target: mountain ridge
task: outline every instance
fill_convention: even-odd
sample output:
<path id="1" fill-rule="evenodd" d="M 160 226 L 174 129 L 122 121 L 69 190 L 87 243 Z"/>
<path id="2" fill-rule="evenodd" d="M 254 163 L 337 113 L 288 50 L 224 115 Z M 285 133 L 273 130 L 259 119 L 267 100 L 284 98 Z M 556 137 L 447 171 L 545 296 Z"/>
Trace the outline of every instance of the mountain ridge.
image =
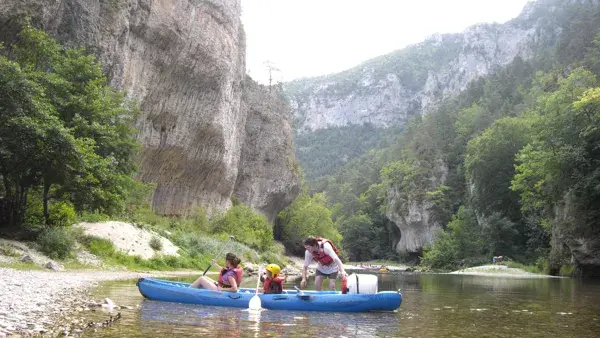
<path id="1" fill-rule="evenodd" d="M 562 30 L 561 24 L 550 14 L 568 4 L 591 2 L 584 0 L 564 1 L 550 0 L 529 1 L 518 16 L 504 23 L 480 23 L 472 26 L 460 33 L 434 34 L 421 42 L 366 61 L 350 69 L 333 74 L 294 80 L 284 84 L 284 88 L 293 108 L 296 132 L 301 133 L 335 126 L 369 123 L 379 127 L 387 127 L 391 125 L 402 125 L 410 116 L 424 115 L 447 97 L 455 95 L 466 89 L 470 82 L 508 64 L 517 56 L 527 60 L 542 49 L 554 47 Z"/>

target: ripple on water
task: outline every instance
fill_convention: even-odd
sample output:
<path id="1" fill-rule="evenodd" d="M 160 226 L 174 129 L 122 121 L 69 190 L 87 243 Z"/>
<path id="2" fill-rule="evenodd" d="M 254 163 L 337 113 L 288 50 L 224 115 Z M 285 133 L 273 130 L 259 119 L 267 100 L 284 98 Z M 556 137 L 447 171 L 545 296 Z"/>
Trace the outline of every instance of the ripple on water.
<path id="1" fill-rule="evenodd" d="M 472 337 L 600 337 L 600 283 L 590 283 L 567 279 L 546 280 L 542 279 L 488 278 L 478 276 L 388 274 L 385 280 L 380 280 L 379 290 L 403 290 L 404 301 L 399 312 L 381 313 L 327 313 L 280 311 L 264 311 L 256 312 L 238 309 L 158 302 L 145 300 L 140 296 L 134 282 L 120 282 L 104 285 L 97 292 L 97 298 L 111 297 L 118 305 L 131 306 L 131 310 L 121 310 L 124 318 L 112 327 L 84 334 L 88 337 L 158 337 L 162 338 L 181 337 L 350 337 L 430 337 L 449 336 Z M 248 286 L 256 283 L 250 280 Z"/>

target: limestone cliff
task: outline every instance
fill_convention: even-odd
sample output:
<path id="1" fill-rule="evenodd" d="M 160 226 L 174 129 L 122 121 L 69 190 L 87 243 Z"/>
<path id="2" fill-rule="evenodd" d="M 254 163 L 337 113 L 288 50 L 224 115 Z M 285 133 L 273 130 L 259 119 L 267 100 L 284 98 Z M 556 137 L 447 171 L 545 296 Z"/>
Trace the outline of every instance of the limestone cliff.
<path id="1" fill-rule="evenodd" d="M 520 16 L 503 24 L 477 24 L 458 34 L 436 34 L 422 42 L 373 59 L 346 71 L 337 74 L 296 80 L 284 85 L 293 107 L 298 131 L 303 132 L 335 126 L 369 123 L 384 127 L 402 123 L 412 115 L 425 114 L 445 98 L 463 91 L 471 81 L 485 75 L 509 63 L 517 56 L 527 59 L 536 51 L 540 51 L 539 46 L 551 46 L 561 31 L 560 23 L 553 22 L 552 13 L 565 3 L 561 0 L 542 0 L 526 6 Z"/>
<path id="2" fill-rule="evenodd" d="M 274 222 L 278 212 L 287 206 L 296 198 L 300 191 L 300 168 L 295 158 L 291 124 L 292 116 L 291 110 L 280 88 L 274 87 L 270 89 L 255 82 L 247 76 L 245 83 L 243 99 L 247 113 L 244 143 L 242 147 L 242 154 L 234 194 L 241 200 L 267 216 L 270 222 Z"/>
<path id="3" fill-rule="evenodd" d="M 246 112 L 242 99 L 245 75 L 245 34 L 240 20 L 241 0 L 16 0 L 2 0 L 0 4 L 0 41 L 10 42 L 19 30 L 19 21 L 25 15 L 30 16 L 34 24 L 43 28 L 53 36 L 65 43 L 84 46 L 99 56 L 113 86 L 124 90 L 141 104 L 142 115 L 138 120 L 139 136 L 142 146 L 140 179 L 158 184 L 152 200 L 155 209 L 162 214 L 184 214 L 200 204 L 213 211 L 228 209 L 237 178 L 241 152 L 246 130 Z M 282 138 L 261 134 L 267 142 L 278 142 Z M 268 194 L 270 190 L 260 188 L 262 193 Z M 258 190 L 260 182 L 252 186 Z M 245 175 L 254 175 L 246 170 Z"/>
<path id="4" fill-rule="evenodd" d="M 448 172 L 448 168 L 442 160 L 438 160 L 429 174 L 426 180 L 422 182 L 399 182 L 388 185 L 387 198 L 388 209 L 387 207 L 386 217 L 396 225 L 400 231 L 400 238 L 395 247 L 396 252 L 403 254 L 413 254 L 420 253 L 425 245 L 432 243 L 436 237 L 436 232 L 441 229 L 445 224 L 440 218 L 437 212 L 435 204 L 425 196 L 418 196 L 416 191 L 433 191 L 446 182 Z M 403 187 L 407 185 L 414 187 L 409 191 Z M 422 185 L 417 189 L 413 189 L 417 185 Z"/>
<path id="5" fill-rule="evenodd" d="M 332 136 L 339 130 L 330 126 L 359 125 L 367 122 L 382 127 L 401 125 L 411 116 L 425 115 L 445 99 L 454 96 L 467 88 L 473 80 L 489 74 L 513 61 L 518 56 L 524 60 L 549 52 L 553 52 L 565 28 L 572 24 L 565 13 L 573 11 L 572 4 L 599 4 L 598 0 L 539 0 L 526 5 L 519 17 L 502 24 L 480 24 L 473 26 L 458 34 L 437 34 L 420 43 L 368 61 L 356 67 L 337 74 L 296 80 L 284 85 L 293 108 L 299 143 L 310 153 L 319 146 L 308 144 L 305 140 L 311 140 L 315 130 L 325 135 L 330 130 Z M 436 230 L 445 224 L 435 217 L 435 207 L 431 202 L 394 182 L 387 186 L 387 217 L 400 228 L 401 237 L 395 247 L 399 253 L 415 253 L 421 251 L 424 245 L 434 240 Z M 444 183 L 440 170 L 428 176 L 432 183 L 419 187 L 421 191 L 427 192 Z"/>
<path id="6" fill-rule="evenodd" d="M 590 205 L 581 204 L 581 197 L 576 195 L 582 193 L 573 189 L 566 193 L 561 202 L 554 207 L 554 213 L 555 217 L 552 221 L 552 242 L 549 260 L 551 273 L 558 273 L 562 265 L 569 264 L 576 266 L 580 275 L 587 277 L 596 277 L 600 276 L 600 228 L 597 227 L 598 205 L 598 201 L 592 200 Z"/>

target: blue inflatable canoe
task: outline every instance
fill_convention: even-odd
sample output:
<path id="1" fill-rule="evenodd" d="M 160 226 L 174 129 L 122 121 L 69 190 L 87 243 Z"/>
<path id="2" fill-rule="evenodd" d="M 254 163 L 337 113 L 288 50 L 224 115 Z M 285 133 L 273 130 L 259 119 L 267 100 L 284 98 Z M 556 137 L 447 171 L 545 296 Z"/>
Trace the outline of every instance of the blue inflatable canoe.
<path id="1" fill-rule="evenodd" d="M 344 294 L 334 291 L 307 291 L 300 294 L 293 290 L 284 290 L 283 294 L 259 294 L 263 308 L 273 310 L 319 311 L 340 312 L 392 311 L 400 307 L 402 300 L 402 296 L 399 292 L 385 291 L 374 294 Z M 189 284 L 149 278 L 140 278 L 137 283 L 138 289 L 143 296 L 151 300 L 230 307 L 248 308 L 249 301 L 255 294 L 255 289 L 242 288 L 236 293 L 207 290 L 205 289 L 189 288 Z"/>

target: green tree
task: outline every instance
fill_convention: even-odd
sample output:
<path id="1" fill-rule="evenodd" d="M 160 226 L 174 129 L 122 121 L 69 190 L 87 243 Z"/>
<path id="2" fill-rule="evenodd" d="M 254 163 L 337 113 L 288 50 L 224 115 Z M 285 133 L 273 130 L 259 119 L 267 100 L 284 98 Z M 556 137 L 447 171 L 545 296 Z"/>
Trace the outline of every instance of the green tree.
<path id="1" fill-rule="evenodd" d="M 302 244 L 303 239 L 310 235 L 322 237 L 332 240 L 337 246 L 341 244 L 341 235 L 335 227 L 332 218 L 332 213 L 327 206 L 326 197 L 322 194 L 315 194 L 311 197 L 304 191 L 292 204 L 278 214 L 281 224 L 281 238 L 287 250 L 291 253 L 296 254 L 300 254 L 304 252 Z"/>
<path id="2" fill-rule="evenodd" d="M 582 131 L 593 129 L 594 120 L 592 119 L 594 96 L 595 91 L 589 91 L 582 101 L 575 103 L 587 90 L 595 85 L 596 81 L 595 76 L 585 69 L 579 68 L 574 70 L 565 78 L 558 78 L 559 89 L 541 96 L 538 100 L 537 110 L 539 117 L 535 125 L 533 140 L 517 156 L 518 164 L 511 188 L 519 192 L 525 210 L 542 208 L 547 209 L 552 209 L 552 205 L 561 199 L 564 193 L 575 183 L 583 179 L 584 168 L 590 168 L 587 156 L 586 140 L 582 138 Z"/>
<path id="3" fill-rule="evenodd" d="M 472 198 L 471 204 L 481 215 L 488 215 L 494 212 L 501 212 L 507 214 L 514 222 L 520 218 L 519 205 L 519 195 L 510 189 L 510 182 L 515 173 L 515 156 L 531 140 L 531 125 L 534 119 L 520 118 L 504 118 L 497 121 L 479 136 L 471 140 L 468 144 L 465 159 L 466 176 L 472 185 L 471 194 Z"/>
<path id="4" fill-rule="evenodd" d="M 342 231 L 344 248 L 348 253 L 349 259 L 353 261 L 360 261 L 369 260 L 376 256 L 373 251 L 377 249 L 377 243 L 373 240 L 378 237 L 378 229 L 373 226 L 371 218 L 367 215 L 361 212 L 360 212 L 342 221 L 339 227 Z"/>
<path id="5" fill-rule="evenodd" d="M 451 270 L 460 267 L 468 266 L 486 261 L 486 259 L 482 254 L 482 245 L 483 243 L 481 231 L 473 212 L 465 207 L 461 207 L 448 225 L 448 231 L 440 231 L 438 238 L 433 244 L 426 247 L 423 254 L 422 264 L 433 268 Z"/>
<path id="6" fill-rule="evenodd" d="M 85 55 L 83 50 L 62 47 L 45 33 L 26 24 L 19 35 L 18 43 L 11 46 L 13 62 L 5 57 L 0 57 L 0 90 L 5 93 L 0 100 L 0 173 L 3 183 L 3 193 L 12 209 L 9 224 L 18 226 L 23 223 L 29 192 L 32 188 L 41 187 L 45 222 L 50 223 L 49 201 L 69 200 L 78 211 L 97 210 L 111 214 L 122 212 L 126 203 L 144 186 L 132 178 L 135 168 L 133 155 L 139 150 L 133 123 L 138 111 L 134 104 L 126 100 L 123 94 L 110 88 L 94 55 Z"/>
<path id="7" fill-rule="evenodd" d="M 235 236 L 236 240 L 257 249 L 264 251 L 270 249 L 273 243 L 273 231 L 271 226 L 264 216 L 256 212 L 251 207 L 240 204 L 229 209 L 227 212 L 213 220 L 212 225 L 212 233 L 223 233 Z"/>

